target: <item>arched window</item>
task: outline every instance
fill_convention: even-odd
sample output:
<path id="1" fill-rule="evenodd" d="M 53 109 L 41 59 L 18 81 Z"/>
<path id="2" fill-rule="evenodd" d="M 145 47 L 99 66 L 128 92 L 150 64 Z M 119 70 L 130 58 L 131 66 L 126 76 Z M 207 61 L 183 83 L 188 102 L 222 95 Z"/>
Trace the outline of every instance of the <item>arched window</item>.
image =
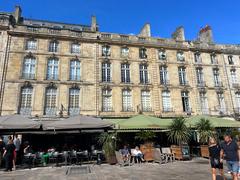
<path id="1" fill-rule="evenodd" d="M 36 50 L 37 48 L 37 41 L 34 39 L 28 39 L 26 42 L 26 50 Z"/>
<path id="2" fill-rule="evenodd" d="M 72 115 L 78 115 L 80 112 L 79 104 L 80 102 L 80 89 L 78 88 L 70 88 L 69 91 L 69 114 Z"/>
<path id="3" fill-rule="evenodd" d="M 141 64 L 139 65 L 140 73 L 140 83 L 143 84 L 148 84 L 149 83 L 148 74 L 148 66 L 145 64 Z"/>
<path id="4" fill-rule="evenodd" d="M 59 61 L 58 59 L 53 57 L 54 58 L 50 58 L 48 59 L 47 70 L 47 79 L 50 80 L 58 80 L 58 71 Z"/>
<path id="5" fill-rule="evenodd" d="M 126 112 L 128 111 L 132 111 L 132 97 L 131 90 L 124 89 L 123 91 L 122 89 L 122 110 Z"/>
<path id="6" fill-rule="evenodd" d="M 29 115 L 31 114 L 32 104 L 32 96 L 33 88 L 31 87 L 22 87 L 21 89 L 20 98 L 19 109 L 19 113 L 23 115 Z"/>
<path id="7" fill-rule="evenodd" d="M 105 62 L 103 63 L 102 64 L 102 82 L 111 82 L 111 63 Z"/>
<path id="8" fill-rule="evenodd" d="M 144 91 L 141 91 L 141 98 L 142 110 L 143 112 L 147 112 L 151 111 L 151 100 L 150 91 L 146 90 L 142 90 Z"/>
<path id="9" fill-rule="evenodd" d="M 57 89 L 53 87 L 48 87 L 47 89 L 46 87 L 45 99 L 45 103 L 44 114 L 50 116 L 55 116 L 56 114 L 57 106 L 56 102 L 57 104 Z"/>
<path id="10" fill-rule="evenodd" d="M 121 65 L 121 82 L 124 83 L 130 83 L 130 65 L 128 63 L 124 63 L 122 64 Z"/>
<path id="11" fill-rule="evenodd" d="M 102 92 L 102 109 L 104 112 L 111 111 L 113 110 L 112 105 L 112 90 L 110 89 L 103 89 Z"/>

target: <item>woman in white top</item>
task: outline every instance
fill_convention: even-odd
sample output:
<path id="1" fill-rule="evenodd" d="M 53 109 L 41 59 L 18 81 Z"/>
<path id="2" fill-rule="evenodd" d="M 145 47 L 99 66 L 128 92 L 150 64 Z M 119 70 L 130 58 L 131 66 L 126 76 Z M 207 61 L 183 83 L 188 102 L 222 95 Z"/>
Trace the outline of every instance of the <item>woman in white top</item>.
<path id="1" fill-rule="evenodd" d="M 145 161 L 143 158 L 143 153 L 140 151 L 138 146 L 136 146 L 132 153 L 132 154 L 135 158 L 136 159 L 140 161 L 141 162 Z"/>

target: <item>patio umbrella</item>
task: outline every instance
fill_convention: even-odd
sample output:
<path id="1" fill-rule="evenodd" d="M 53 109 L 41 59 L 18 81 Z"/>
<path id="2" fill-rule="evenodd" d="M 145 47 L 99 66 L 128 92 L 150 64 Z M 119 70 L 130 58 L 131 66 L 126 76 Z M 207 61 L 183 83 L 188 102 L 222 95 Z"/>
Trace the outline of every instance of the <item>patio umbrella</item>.
<path id="1" fill-rule="evenodd" d="M 105 122 L 100 119 L 102 118 L 98 118 L 90 116 L 78 115 L 79 116 L 74 116 L 64 119 L 56 121 L 52 123 L 47 124 L 43 124 L 43 129 L 46 130 L 64 130 L 89 129 L 99 129 L 110 128 L 112 125 L 112 123 Z"/>
<path id="2" fill-rule="evenodd" d="M 239 128 L 240 126 L 240 122 L 235 120 L 224 118 L 219 117 L 207 116 L 200 115 L 198 116 L 193 116 L 186 119 L 186 121 L 189 126 L 194 128 L 196 125 L 200 120 L 201 119 L 208 119 L 214 128 Z"/>
<path id="3" fill-rule="evenodd" d="M 172 121 L 172 119 L 167 119 L 159 118 L 151 116 L 143 115 L 138 115 L 133 117 L 125 119 L 106 119 L 107 122 L 111 122 L 115 124 L 115 129 L 123 129 L 127 130 L 129 129 L 134 130 L 153 129 L 167 129 L 171 123 Z"/>
<path id="4" fill-rule="evenodd" d="M 12 115 L 0 116 L 0 130 L 27 130 L 36 129 L 40 129 L 41 124 L 29 118 L 23 116 L 21 115 L 16 114 Z"/>

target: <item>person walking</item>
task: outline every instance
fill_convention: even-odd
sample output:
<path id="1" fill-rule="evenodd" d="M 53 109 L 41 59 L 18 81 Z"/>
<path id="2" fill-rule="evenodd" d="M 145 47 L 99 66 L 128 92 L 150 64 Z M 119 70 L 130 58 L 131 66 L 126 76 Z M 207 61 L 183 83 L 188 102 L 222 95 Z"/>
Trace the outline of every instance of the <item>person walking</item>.
<path id="1" fill-rule="evenodd" d="M 5 148 L 5 144 L 0 136 L 0 169 L 2 166 L 3 159 L 3 155 Z"/>
<path id="2" fill-rule="evenodd" d="M 3 155 L 5 159 L 5 167 L 6 167 L 5 171 L 12 171 L 13 165 L 14 154 L 15 146 L 13 143 L 13 141 L 11 137 L 9 137 L 8 143 L 5 148 L 4 154 Z"/>
<path id="3" fill-rule="evenodd" d="M 19 137 L 17 136 L 19 135 L 15 135 L 14 141 L 13 141 L 16 148 L 15 151 L 16 155 L 15 153 L 15 159 L 14 160 L 16 165 L 19 164 L 20 158 L 20 153 L 21 141 Z"/>
<path id="4" fill-rule="evenodd" d="M 228 168 L 231 173 L 232 177 L 233 180 L 238 180 L 238 178 L 239 162 L 240 157 L 239 148 L 236 142 L 232 140 L 231 136 L 229 134 L 225 134 L 227 135 L 224 135 L 224 141 L 221 146 L 221 153 L 220 157 L 221 157 L 220 161 L 222 164 L 224 157 L 225 157 L 227 165 Z"/>
<path id="5" fill-rule="evenodd" d="M 213 180 L 216 180 L 216 176 L 217 172 L 216 169 L 219 169 L 219 171 L 224 180 L 225 180 L 223 168 L 223 162 L 220 162 L 220 156 L 221 148 L 219 144 L 217 143 L 215 138 L 210 138 L 209 141 L 209 159 L 211 167 L 212 177 Z"/>

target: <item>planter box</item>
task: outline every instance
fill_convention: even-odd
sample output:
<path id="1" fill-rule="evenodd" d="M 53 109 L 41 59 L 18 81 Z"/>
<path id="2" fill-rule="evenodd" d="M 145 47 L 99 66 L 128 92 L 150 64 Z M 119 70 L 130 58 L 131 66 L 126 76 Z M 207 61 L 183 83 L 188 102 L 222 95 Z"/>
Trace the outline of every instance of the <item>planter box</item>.
<path id="1" fill-rule="evenodd" d="M 180 146 L 172 145 L 171 148 L 172 153 L 175 155 L 175 159 L 182 160 L 190 159 L 190 153 L 189 146 L 185 145 Z"/>
<path id="2" fill-rule="evenodd" d="M 147 161 L 153 161 L 154 159 L 153 155 L 154 151 L 153 143 L 147 143 L 145 144 L 140 146 L 140 149 L 141 151 L 144 155 L 144 159 Z"/>
<path id="3" fill-rule="evenodd" d="M 209 158 L 209 149 L 208 145 L 201 145 L 200 147 L 201 153 L 201 157 Z"/>

